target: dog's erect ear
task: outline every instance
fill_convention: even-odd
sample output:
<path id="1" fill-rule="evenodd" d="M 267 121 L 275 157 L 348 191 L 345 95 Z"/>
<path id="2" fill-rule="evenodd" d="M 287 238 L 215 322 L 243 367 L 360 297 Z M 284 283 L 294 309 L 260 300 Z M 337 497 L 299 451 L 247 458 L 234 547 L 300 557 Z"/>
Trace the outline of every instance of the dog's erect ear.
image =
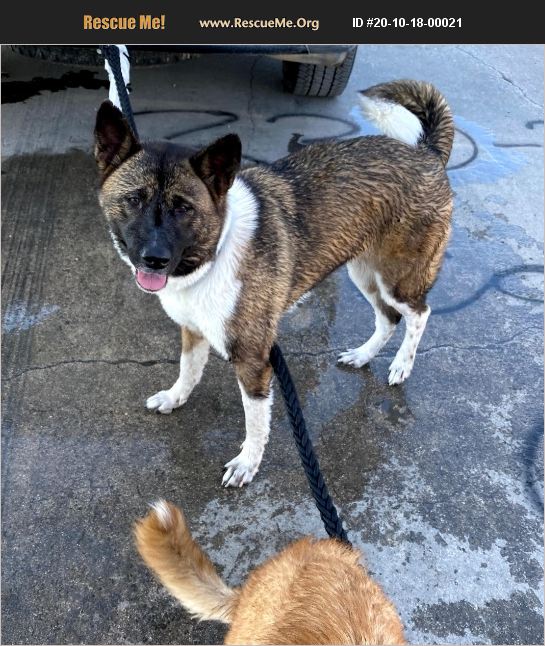
<path id="1" fill-rule="evenodd" d="M 229 134 L 215 142 L 189 159 L 195 172 L 204 182 L 216 197 L 222 197 L 231 186 L 240 167 L 241 157 L 241 143 L 237 134 Z"/>
<path id="2" fill-rule="evenodd" d="M 95 157 L 103 180 L 129 157 L 141 148 L 122 112 L 108 100 L 103 102 L 98 111 L 95 129 Z"/>

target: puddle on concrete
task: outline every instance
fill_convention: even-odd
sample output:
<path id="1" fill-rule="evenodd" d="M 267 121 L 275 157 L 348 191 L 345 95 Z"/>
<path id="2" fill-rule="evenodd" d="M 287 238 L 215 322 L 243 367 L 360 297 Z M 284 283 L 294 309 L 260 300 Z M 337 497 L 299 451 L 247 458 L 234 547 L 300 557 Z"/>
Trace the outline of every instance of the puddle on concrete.
<path id="1" fill-rule="evenodd" d="M 2 104 L 23 102 L 46 91 L 53 92 L 58 92 L 75 88 L 81 88 L 90 90 L 109 89 L 109 83 L 107 80 L 95 78 L 97 73 L 87 70 L 80 70 L 67 72 L 58 78 L 52 77 L 35 77 L 28 81 L 2 81 Z"/>

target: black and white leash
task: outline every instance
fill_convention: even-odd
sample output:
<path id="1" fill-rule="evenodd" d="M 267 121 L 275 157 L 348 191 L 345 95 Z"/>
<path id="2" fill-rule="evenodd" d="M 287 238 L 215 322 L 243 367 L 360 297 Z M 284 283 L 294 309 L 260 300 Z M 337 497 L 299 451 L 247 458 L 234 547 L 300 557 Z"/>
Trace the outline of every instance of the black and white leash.
<path id="1" fill-rule="evenodd" d="M 130 61 L 128 51 L 126 47 L 122 45 L 102 45 L 100 49 L 105 58 L 105 67 L 108 73 L 110 84 L 110 90 L 109 97 L 113 104 L 122 111 L 135 137 L 138 138 L 138 134 L 130 101 L 128 91 L 128 87 L 130 80 Z"/>
<path id="2" fill-rule="evenodd" d="M 295 386 L 284 358 L 279 346 L 275 343 L 271 348 L 270 361 L 279 383 L 301 461 L 313 496 L 328 535 L 350 545 L 347 535 L 322 475 L 318 459 L 309 436 Z M 127 88 L 129 80 L 129 64 L 128 53 L 124 46 L 110 45 L 100 47 L 107 63 L 106 67 L 110 80 L 110 100 L 121 109 L 135 136 L 138 137 L 137 130 Z M 126 60 L 121 59 L 126 55 Z"/>

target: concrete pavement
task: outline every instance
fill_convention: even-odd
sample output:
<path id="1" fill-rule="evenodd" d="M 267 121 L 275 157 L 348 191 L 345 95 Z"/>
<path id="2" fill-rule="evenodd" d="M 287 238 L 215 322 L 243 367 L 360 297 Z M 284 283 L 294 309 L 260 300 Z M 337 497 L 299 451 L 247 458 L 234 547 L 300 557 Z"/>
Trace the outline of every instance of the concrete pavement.
<path id="1" fill-rule="evenodd" d="M 266 58 L 208 56 L 162 67 L 133 68 L 133 104 L 141 135 L 198 146 L 230 131 L 241 134 L 247 162 L 272 160 L 318 136 L 350 136 L 371 131 L 357 112 L 356 90 L 393 78 L 410 77 L 432 81 L 444 92 L 456 116 L 457 136 L 449 168 L 456 196 L 453 233 L 442 273 L 428 300 L 433 311 L 409 381 L 394 389 L 387 385 L 387 369 L 401 340 L 402 328 L 370 366 L 357 371 L 336 366 L 336 353 L 363 341 L 373 330 L 373 312 L 342 269 L 327 279 L 283 321 L 280 341 L 293 373 L 328 484 L 354 542 L 364 550 L 370 569 L 400 609 L 409 641 L 421 643 L 543 643 L 543 272 L 543 46 L 361 46 L 349 87 L 340 98 L 331 100 L 297 98 L 281 92 L 279 63 Z M 243 435 L 243 411 L 232 367 L 213 357 L 189 403 L 168 417 L 146 412 L 145 398 L 176 380 L 179 333 L 152 296 L 141 293 L 113 249 L 98 206 L 90 139 L 97 107 L 107 95 L 105 71 L 33 61 L 4 49 L 2 64 L 3 362 L 2 643 L 218 643 L 224 633 L 220 625 L 193 622 L 163 591 L 138 560 L 131 540 L 131 524 L 159 495 L 184 506 L 196 536 L 231 584 L 238 584 L 254 566 L 302 534 L 325 535 L 299 463 L 278 392 L 273 412 L 273 430 L 259 474 L 247 489 L 221 489 L 222 465 L 236 454 Z"/>

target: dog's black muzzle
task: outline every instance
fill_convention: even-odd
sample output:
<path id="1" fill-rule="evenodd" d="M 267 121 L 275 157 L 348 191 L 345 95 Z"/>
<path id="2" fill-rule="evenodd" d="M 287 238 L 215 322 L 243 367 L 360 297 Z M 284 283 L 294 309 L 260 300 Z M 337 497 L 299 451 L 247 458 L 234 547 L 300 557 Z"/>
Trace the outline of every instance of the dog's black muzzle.
<path id="1" fill-rule="evenodd" d="M 165 269 L 169 264 L 171 260 L 171 254 L 169 249 L 165 245 L 159 244 L 148 244 L 141 250 L 141 262 L 143 266 L 152 271 L 159 271 Z"/>

